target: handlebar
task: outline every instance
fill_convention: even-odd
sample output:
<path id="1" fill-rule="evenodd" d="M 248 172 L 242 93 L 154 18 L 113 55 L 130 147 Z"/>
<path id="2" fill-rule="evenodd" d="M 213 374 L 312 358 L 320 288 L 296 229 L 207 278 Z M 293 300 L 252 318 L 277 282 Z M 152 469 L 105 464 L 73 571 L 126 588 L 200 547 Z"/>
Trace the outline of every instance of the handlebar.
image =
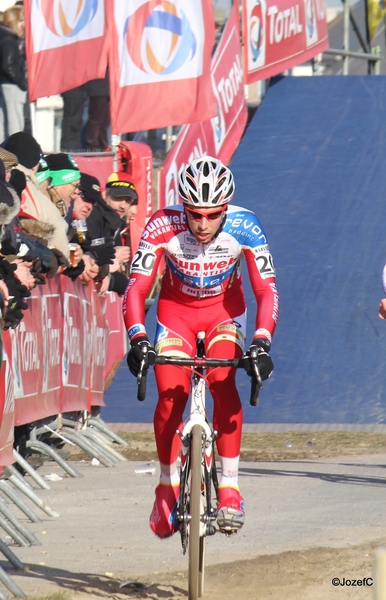
<path id="1" fill-rule="evenodd" d="M 247 370 L 248 365 L 252 369 L 253 373 L 251 381 L 251 387 L 250 402 L 251 406 L 257 406 L 260 389 L 262 388 L 262 382 L 258 367 L 257 356 L 257 351 L 252 351 L 250 356 L 245 355 L 241 358 L 235 359 L 224 359 L 191 357 L 177 357 L 161 355 L 155 357 L 155 364 L 163 365 L 167 365 L 183 366 L 197 368 L 199 367 L 204 368 L 226 367 L 239 368 L 244 368 Z M 137 392 L 137 399 L 143 401 L 146 396 L 146 381 L 147 373 L 146 362 L 147 348 L 145 345 L 142 350 L 144 357 L 141 363 L 139 372 L 137 378 L 138 391 Z"/>

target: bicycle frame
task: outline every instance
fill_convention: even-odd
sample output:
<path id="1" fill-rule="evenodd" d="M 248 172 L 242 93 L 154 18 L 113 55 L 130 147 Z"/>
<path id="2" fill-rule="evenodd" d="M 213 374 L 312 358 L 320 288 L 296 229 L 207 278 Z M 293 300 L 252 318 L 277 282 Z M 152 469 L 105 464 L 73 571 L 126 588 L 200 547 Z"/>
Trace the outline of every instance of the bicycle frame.
<path id="1" fill-rule="evenodd" d="M 189 416 L 185 422 L 182 431 L 177 430 L 182 442 L 181 453 L 181 466 L 180 477 L 182 490 L 186 477 L 189 473 L 190 465 L 188 461 L 193 429 L 198 425 L 201 429 L 201 459 L 202 482 L 204 487 L 206 502 L 206 506 L 202 507 L 200 522 L 200 536 L 212 535 L 217 531 L 213 525 L 217 515 L 212 506 L 211 499 L 211 482 L 214 475 L 213 467 L 214 443 L 217 433 L 216 431 L 211 429 L 206 415 L 205 388 L 204 369 L 201 365 L 193 371 L 191 379 L 190 406 Z M 204 358 L 204 348 L 203 343 L 205 335 L 201 331 L 197 337 L 197 358 Z M 183 512 L 183 507 L 178 506 L 177 513 L 177 517 L 182 523 L 186 517 Z M 184 540 L 182 540 L 184 553 L 186 552 L 186 547 L 184 547 Z M 215 484 L 215 490 L 217 495 L 217 478 Z M 182 507 L 182 514 L 178 512 Z"/>
<path id="2" fill-rule="evenodd" d="M 196 600 L 203 595 L 205 538 L 219 531 L 226 534 L 234 533 L 234 531 L 223 531 L 215 524 L 218 512 L 212 503 L 212 481 L 217 499 L 218 487 L 214 456 L 214 441 L 218 432 L 210 428 L 205 409 L 205 392 L 206 388 L 205 369 L 219 367 L 246 368 L 246 362 L 254 375 L 252 379 L 250 403 L 255 406 L 257 403 L 259 391 L 262 386 L 257 364 L 257 352 L 239 359 L 220 359 L 206 358 L 204 345 L 205 333 L 200 331 L 197 335 L 197 352 L 194 358 L 177 357 L 162 355 L 155 356 L 155 364 L 167 364 L 192 368 L 189 415 L 183 426 L 182 431 L 176 430 L 181 439 L 180 493 L 177 505 L 177 519 L 180 525 L 181 540 L 184 555 L 189 548 L 189 600 Z M 146 363 L 147 345 L 142 350 L 144 356 L 137 379 L 139 400 L 144 400 L 146 393 Z"/>

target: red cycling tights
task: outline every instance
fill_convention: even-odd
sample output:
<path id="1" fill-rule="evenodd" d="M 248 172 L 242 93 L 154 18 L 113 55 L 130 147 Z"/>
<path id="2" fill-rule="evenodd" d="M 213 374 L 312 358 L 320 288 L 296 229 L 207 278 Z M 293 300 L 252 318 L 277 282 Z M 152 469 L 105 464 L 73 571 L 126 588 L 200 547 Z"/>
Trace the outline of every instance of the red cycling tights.
<path id="1" fill-rule="evenodd" d="M 159 299 L 157 315 L 158 323 L 156 339 L 156 351 L 161 354 L 194 356 L 196 348 L 196 336 L 199 331 L 205 331 L 206 335 L 205 340 L 206 356 L 216 358 L 234 358 L 242 356 L 245 337 L 245 309 L 244 298 L 239 296 L 230 302 L 217 302 L 203 308 L 195 308 L 164 298 Z M 164 366 L 156 365 L 155 370 L 159 398 L 154 417 L 154 426 L 157 449 L 160 462 L 165 465 L 174 463 L 177 459 L 180 448 L 180 439 L 176 432 L 182 425 L 182 417 L 188 398 L 190 387 L 190 369 L 173 366 Z M 213 428 L 218 431 L 217 448 L 220 456 L 232 458 L 238 456 L 240 452 L 242 425 L 242 408 L 235 380 L 236 370 L 232 368 L 218 368 L 208 371 L 207 380 L 214 403 Z"/>

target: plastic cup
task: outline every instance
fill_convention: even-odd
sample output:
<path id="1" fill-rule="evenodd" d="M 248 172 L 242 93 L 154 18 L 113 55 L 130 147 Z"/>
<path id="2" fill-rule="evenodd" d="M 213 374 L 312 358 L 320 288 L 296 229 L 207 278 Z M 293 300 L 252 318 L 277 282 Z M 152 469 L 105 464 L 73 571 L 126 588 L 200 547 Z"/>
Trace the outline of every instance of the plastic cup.
<path id="1" fill-rule="evenodd" d="M 76 250 L 77 248 L 77 244 L 75 243 L 70 243 L 68 244 L 70 253 L 69 257 L 70 265 L 73 267 L 77 266 L 77 261 L 75 255 Z"/>

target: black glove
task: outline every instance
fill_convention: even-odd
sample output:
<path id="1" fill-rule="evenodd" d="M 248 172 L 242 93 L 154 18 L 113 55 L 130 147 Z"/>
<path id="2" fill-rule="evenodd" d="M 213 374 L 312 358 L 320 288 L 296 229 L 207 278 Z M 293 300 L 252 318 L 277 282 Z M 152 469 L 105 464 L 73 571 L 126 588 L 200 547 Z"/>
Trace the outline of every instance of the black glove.
<path id="1" fill-rule="evenodd" d="M 27 184 L 25 175 L 23 172 L 16 168 L 17 169 L 12 169 L 11 172 L 9 182 L 12 186 L 18 195 L 20 197 Z"/>
<path id="2" fill-rule="evenodd" d="M 250 356 L 252 351 L 255 350 L 257 354 L 257 362 L 260 375 L 263 381 L 269 378 L 273 371 L 274 367 L 273 362 L 269 354 L 270 347 L 270 343 L 265 339 L 255 338 L 247 351 L 246 355 Z M 246 368 L 246 370 L 249 376 L 253 377 L 254 373 L 251 366 L 248 361 Z"/>
<path id="3" fill-rule="evenodd" d="M 35 285 L 42 285 L 46 283 L 46 279 L 45 279 L 44 275 L 42 275 L 43 270 L 43 266 L 41 261 L 40 258 L 36 257 L 30 258 L 32 257 L 27 256 L 22 258 L 27 262 L 32 262 L 32 266 L 30 267 L 30 271 L 33 276 L 35 281 Z"/>
<path id="4" fill-rule="evenodd" d="M 3 256 L 15 255 L 16 256 L 18 252 L 18 248 L 19 244 L 16 243 L 14 247 L 13 244 L 12 246 L 13 242 L 10 238 L 6 238 L 2 240 L 1 241 L 1 252 Z"/>
<path id="5" fill-rule="evenodd" d="M 51 261 L 49 267 L 47 267 L 42 271 L 46 274 L 47 278 L 53 278 L 57 274 L 59 267 L 69 267 L 69 263 L 67 259 L 61 251 L 55 248 L 51 249 Z"/>
<path id="6" fill-rule="evenodd" d="M 63 272 L 63 274 L 69 277 L 73 280 L 75 280 L 78 276 L 82 274 L 85 268 L 85 264 L 83 260 L 80 260 L 77 266 L 75 267 L 70 267 L 66 268 Z"/>
<path id="7" fill-rule="evenodd" d="M 154 365 L 155 361 L 155 349 L 151 345 L 147 336 L 144 335 L 139 337 L 131 342 L 131 348 L 127 355 L 127 362 L 130 372 L 135 376 L 137 376 L 139 372 L 141 363 L 144 357 L 146 357 L 146 361 L 144 366 L 144 370 L 148 370 L 149 366 Z M 147 353 L 144 355 L 142 351 L 142 348 L 147 346 Z"/>
<path id="8" fill-rule="evenodd" d="M 95 246 L 91 246 L 88 251 L 88 254 L 91 254 L 95 259 L 99 267 L 105 264 L 113 264 L 115 256 L 115 249 L 113 241 L 109 241 L 103 244 Z"/>
<path id="9" fill-rule="evenodd" d="M 5 280 L 10 296 L 14 296 L 10 300 L 5 312 L 3 329 L 15 328 L 19 324 L 23 317 L 23 312 L 21 311 L 28 309 L 28 304 L 24 300 L 25 297 L 29 297 L 31 294 L 27 287 L 21 284 L 17 278 L 8 276 Z"/>
<path id="10" fill-rule="evenodd" d="M 10 279 L 14 279 L 14 271 L 16 270 L 17 266 L 16 264 L 13 264 L 4 259 L 0 257 L 0 277 L 5 280 Z"/>

